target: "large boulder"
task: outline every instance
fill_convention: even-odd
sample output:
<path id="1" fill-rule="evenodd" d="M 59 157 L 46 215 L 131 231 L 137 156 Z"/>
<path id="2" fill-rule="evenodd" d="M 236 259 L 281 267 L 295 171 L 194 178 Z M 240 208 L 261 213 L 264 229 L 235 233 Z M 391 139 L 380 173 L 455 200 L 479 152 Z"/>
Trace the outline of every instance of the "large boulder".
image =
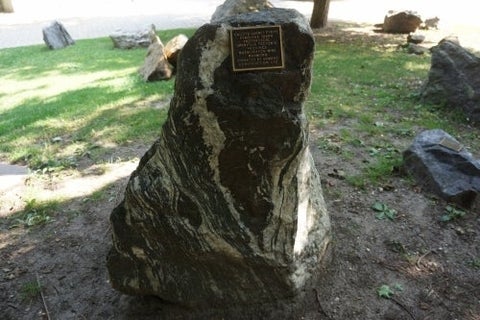
<path id="1" fill-rule="evenodd" d="M 421 25 L 422 21 L 421 17 L 415 12 L 411 11 L 403 11 L 397 12 L 393 11 L 389 11 L 387 15 L 385 16 L 383 26 L 383 32 L 390 33 L 403 33 L 408 34 L 416 31 L 419 26 Z"/>
<path id="2" fill-rule="evenodd" d="M 48 26 L 42 29 L 43 39 L 47 46 L 51 49 L 61 49 L 71 45 L 75 44 L 75 42 L 66 29 L 62 23 L 55 21 Z"/>
<path id="3" fill-rule="evenodd" d="M 168 116 L 158 140 L 144 156 L 130 178 L 123 201 L 112 213 L 113 247 L 108 256 L 108 268 L 112 287 L 128 294 L 157 296 L 166 301 L 193 307 L 192 316 L 201 308 L 253 305 L 295 297 L 313 277 L 323 259 L 330 237 L 330 225 L 323 197 L 319 176 L 308 148 L 308 128 L 303 106 L 309 91 L 315 42 L 307 21 L 295 10 L 273 9 L 257 13 L 240 15 L 199 28 L 183 49 L 179 58 L 175 89 Z M 281 70 L 261 70 L 253 72 L 233 72 L 230 52 L 229 31 L 232 27 L 269 25 L 273 23 L 282 27 L 285 65 Z"/>
<path id="4" fill-rule="evenodd" d="M 411 174 L 416 180 L 419 183 L 431 192 L 436 194 L 447 201 L 455 203 L 466 208 L 478 207 L 479 202 L 480 182 L 480 161 L 473 158 L 472 154 L 467 151 L 465 147 L 449 134 L 439 129 L 423 131 L 414 140 L 412 144 L 404 153 L 404 164 L 407 172 Z"/>
<path id="5" fill-rule="evenodd" d="M 480 58 L 475 55 L 464 48 L 454 39 L 443 39 L 439 44 L 431 49 L 432 54 L 431 65 L 427 81 L 422 90 L 421 96 L 424 101 L 436 104 L 441 104 L 451 108 L 460 108 L 470 120 L 477 124 L 480 124 Z"/>
<path id="6" fill-rule="evenodd" d="M 256 12 L 270 8 L 273 8 L 273 5 L 267 0 L 226 0 L 223 4 L 217 7 L 214 13 L 211 18 L 211 23 L 217 22 L 221 20 L 238 14 L 252 12 Z"/>

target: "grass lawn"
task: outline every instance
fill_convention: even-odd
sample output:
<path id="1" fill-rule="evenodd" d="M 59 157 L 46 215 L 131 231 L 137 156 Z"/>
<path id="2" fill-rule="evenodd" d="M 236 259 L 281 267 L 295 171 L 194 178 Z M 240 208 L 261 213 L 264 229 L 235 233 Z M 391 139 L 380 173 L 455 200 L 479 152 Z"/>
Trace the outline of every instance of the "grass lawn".
<path id="1" fill-rule="evenodd" d="M 142 80 L 137 71 L 142 64 L 147 49 L 120 50 L 114 49 L 110 38 L 89 40 L 81 40 L 74 45 L 61 50 L 52 51 L 41 45 L 0 50 L 0 135 L 0 160 L 26 164 L 33 169 L 60 169 L 74 166 L 78 157 L 94 150 L 101 153 L 101 149 L 140 140 L 150 143 L 158 133 L 167 113 L 166 108 L 162 109 L 154 107 L 158 101 L 168 100 L 173 91 L 174 81 L 146 83 Z M 164 43 L 181 32 L 191 36 L 194 29 L 161 31 L 160 36 Z"/>
<path id="2" fill-rule="evenodd" d="M 137 71 L 143 62 L 146 49 L 122 50 L 114 49 L 109 38 L 82 40 L 63 50 L 51 51 L 42 45 L 0 50 L 0 160 L 28 165 L 33 170 L 58 170 L 75 167 L 77 160 L 85 155 L 101 154 L 116 146 L 141 141 L 148 145 L 156 138 L 167 113 L 167 108 L 155 108 L 159 100 L 166 104 L 173 91 L 174 81 L 144 83 Z M 362 152 L 376 155 L 377 161 L 370 162 L 357 176 L 350 177 L 351 182 L 360 186 L 365 177 L 375 180 L 389 173 L 402 158 L 396 141 L 400 137 L 412 137 L 423 129 L 441 128 L 455 135 L 465 143 L 474 143 L 478 137 L 477 131 L 461 130 L 455 125 L 463 120 L 460 114 L 449 114 L 435 106 L 425 106 L 419 103 L 417 95 L 422 83 L 426 78 L 430 64 L 429 56 L 408 55 L 403 51 L 364 43 L 360 37 L 357 42 L 323 42 L 317 45 L 311 94 L 306 105 L 312 127 L 323 132 L 317 143 L 320 148 L 338 153 L 347 160 L 355 155 L 355 148 Z M 163 42 L 180 33 L 191 35 L 194 29 L 160 31 Z M 331 134 L 324 128 L 333 128 L 337 131 Z M 344 148 L 345 144 L 353 148 Z"/>

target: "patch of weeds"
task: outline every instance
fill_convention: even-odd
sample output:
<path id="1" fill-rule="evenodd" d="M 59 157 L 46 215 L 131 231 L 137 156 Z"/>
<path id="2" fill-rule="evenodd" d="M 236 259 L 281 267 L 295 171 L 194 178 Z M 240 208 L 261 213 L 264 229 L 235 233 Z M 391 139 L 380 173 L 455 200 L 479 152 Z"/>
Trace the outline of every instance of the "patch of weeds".
<path id="1" fill-rule="evenodd" d="M 471 260 L 468 263 L 469 266 L 476 269 L 480 269 L 480 258 L 475 258 Z"/>
<path id="2" fill-rule="evenodd" d="M 318 146 L 320 149 L 332 152 L 336 154 L 340 154 L 342 152 L 342 148 L 341 143 L 342 145 L 342 139 L 336 134 L 330 134 L 330 135 L 323 137 L 320 138 L 318 142 Z"/>
<path id="3" fill-rule="evenodd" d="M 396 215 L 397 211 L 388 207 L 389 206 L 385 204 L 377 201 L 373 204 L 371 208 L 378 213 L 374 216 L 379 220 L 388 219 L 392 221 L 394 220 Z"/>
<path id="4" fill-rule="evenodd" d="M 388 249 L 393 252 L 402 254 L 403 255 L 407 254 L 407 251 L 405 247 L 401 242 L 394 240 L 389 240 L 391 241 L 386 241 L 385 244 L 387 248 Z"/>
<path id="5" fill-rule="evenodd" d="M 51 216 L 58 205 L 58 203 L 54 201 L 43 202 L 39 202 L 35 199 L 31 199 L 26 202 L 25 209 L 18 215 L 16 215 L 15 222 L 9 228 L 21 227 L 21 226 L 29 228 L 32 227 L 45 224 L 54 220 L 51 217 Z"/>
<path id="6" fill-rule="evenodd" d="M 403 291 L 403 286 L 397 283 L 393 285 L 393 289 L 391 286 L 384 284 L 377 288 L 377 295 L 381 298 L 390 299 L 395 293 Z"/>
<path id="7" fill-rule="evenodd" d="M 351 185 L 356 188 L 363 190 L 366 188 L 366 178 L 362 175 L 353 175 L 351 176 L 346 176 L 346 181 Z"/>
<path id="8" fill-rule="evenodd" d="M 458 219 L 459 218 L 461 218 L 466 215 L 466 212 L 449 205 L 445 208 L 444 215 L 439 219 L 443 222 L 446 222 Z"/>
<path id="9" fill-rule="evenodd" d="M 104 189 L 100 189 L 102 190 L 97 190 L 93 192 L 87 197 L 82 200 L 84 202 L 95 201 L 99 201 L 106 198 L 105 191 Z"/>
<path id="10" fill-rule="evenodd" d="M 20 296 L 22 301 L 31 301 L 39 295 L 40 295 L 41 291 L 41 287 L 38 283 L 37 281 L 30 281 L 23 284 L 20 289 Z"/>

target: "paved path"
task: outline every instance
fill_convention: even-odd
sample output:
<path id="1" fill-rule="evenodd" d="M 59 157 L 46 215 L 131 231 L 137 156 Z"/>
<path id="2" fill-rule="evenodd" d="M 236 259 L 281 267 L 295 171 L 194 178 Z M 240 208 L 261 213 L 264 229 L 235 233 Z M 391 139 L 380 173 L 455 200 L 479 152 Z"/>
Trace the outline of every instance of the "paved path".
<path id="1" fill-rule="evenodd" d="M 147 0 L 13 0 L 15 13 L 9 14 L 0 14 L 0 48 L 15 47 L 36 44 L 43 44 L 42 33 L 42 28 L 48 25 L 54 20 L 62 22 L 74 39 L 94 38 L 107 36 L 118 29 L 131 30 L 140 30 L 154 23 L 159 30 L 164 29 L 184 27 L 197 27 L 208 22 L 216 7 L 224 2 L 223 0 L 179 0 L 171 1 Z M 381 22 L 385 13 L 390 9 L 399 10 L 417 10 L 425 19 L 436 15 L 440 17 L 442 28 L 449 28 L 453 26 L 479 24 L 476 18 L 475 2 L 470 0 L 457 0 L 453 3 L 434 0 L 331 0 L 329 15 L 329 20 L 337 20 L 374 23 Z M 310 17 L 313 5 L 312 1 L 270 0 L 276 7 L 295 8 L 306 16 Z"/>

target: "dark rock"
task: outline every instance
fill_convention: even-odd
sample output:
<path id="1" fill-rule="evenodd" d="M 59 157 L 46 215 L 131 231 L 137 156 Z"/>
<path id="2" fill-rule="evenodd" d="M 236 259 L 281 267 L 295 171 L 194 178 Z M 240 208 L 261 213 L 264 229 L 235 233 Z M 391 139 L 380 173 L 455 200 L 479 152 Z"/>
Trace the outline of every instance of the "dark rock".
<path id="1" fill-rule="evenodd" d="M 46 27 L 42 30 L 43 34 L 43 39 L 47 46 L 51 49 L 61 49 L 71 45 L 75 44 L 75 42 L 70 35 L 64 26 L 60 22 L 54 21 L 50 26 Z"/>
<path id="2" fill-rule="evenodd" d="M 389 13 L 385 16 L 383 26 L 383 31 L 387 33 L 410 33 L 415 32 L 422 22 L 422 20 L 418 14 L 412 11 L 400 11 L 402 12 L 389 11 Z"/>
<path id="3" fill-rule="evenodd" d="M 181 51 L 188 40 L 188 36 L 181 34 L 173 38 L 165 45 L 164 52 L 166 58 L 170 64 L 174 67 L 176 67 L 179 54 L 181 53 Z"/>
<path id="4" fill-rule="evenodd" d="M 442 104 L 448 107 L 455 108 L 461 108 L 468 118 L 472 121 L 478 124 L 480 123 L 480 58 L 471 53 L 456 43 L 454 39 L 445 39 L 439 42 L 439 44 L 431 49 L 432 54 L 431 65 L 427 81 L 422 89 L 421 96 L 424 101 L 436 104 Z"/>
<path id="5" fill-rule="evenodd" d="M 429 52 L 429 49 L 425 47 L 412 43 L 407 43 L 406 48 L 408 53 L 412 54 L 421 55 L 422 55 Z"/>
<path id="6" fill-rule="evenodd" d="M 421 132 L 414 140 L 413 143 L 403 154 L 406 171 L 412 175 L 418 183 L 447 201 L 454 203 L 466 208 L 477 207 L 479 202 L 478 195 L 480 191 L 480 161 L 474 159 L 472 155 L 454 138 L 447 133 L 439 129 Z"/>
<path id="7" fill-rule="evenodd" d="M 157 35 L 153 25 L 149 35 L 150 37 L 149 43 L 151 43 L 148 49 L 143 66 L 140 68 L 139 72 L 142 76 L 145 81 L 152 81 L 167 80 L 171 78 L 173 73 L 172 68 L 168 62 L 166 57 L 164 53 L 164 48 L 163 44 L 160 39 Z"/>
<path id="8" fill-rule="evenodd" d="M 214 23 L 229 17 L 243 13 L 256 12 L 270 8 L 273 8 L 273 5 L 267 0 L 226 0 L 223 4 L 217 7 L 214 13 L 211 18 L 211 23 Z"/>
<path id="9" fill-rule="evenodd" d="M 142 30 L 133 32 L 121 30 L 116 31 L 109 36 L 113 43 L 114 48 L 123 49 L 142 48 L 146 48 L 151 44 L 150 39 L 149 29 Z"/>
<path id="10" fill-rule="evenodd" d="M 308 127 L 303 107 L 311 83 L 311 70 L 315 45 L 313 35 L 304 17 L 295 10 L 274 9 L 252 14 L 239 15 L 215 24 L 207 24 L 200 28 L 184 47 L 179 59 L 174 96 L 159 139 L 142 158 L 139 165 L 130 178 L 123 202 L 112 212 L 113 246 L 108 257 L 108 268 L 112 287 L 129 294 L 157 296 L 166 301 L 201 308 L 259 304 L 295 297 L 313 277 L 323 259 L 330 237 L 330 226 L 319 178 L 308 147 Z M 234 26 L 257 26 L 271 24 L 281 25 L 283 33 L 285 68 L 277 71 L 233 72 L 229 44 L 229 29 Z"/>
<path id="11" fill-rule="evenodd" d="M 409 34 L 407 37 L 407 41 L 408 43 L 419 44 L 425 41 L 425 36 L 420 34 Z"/>

